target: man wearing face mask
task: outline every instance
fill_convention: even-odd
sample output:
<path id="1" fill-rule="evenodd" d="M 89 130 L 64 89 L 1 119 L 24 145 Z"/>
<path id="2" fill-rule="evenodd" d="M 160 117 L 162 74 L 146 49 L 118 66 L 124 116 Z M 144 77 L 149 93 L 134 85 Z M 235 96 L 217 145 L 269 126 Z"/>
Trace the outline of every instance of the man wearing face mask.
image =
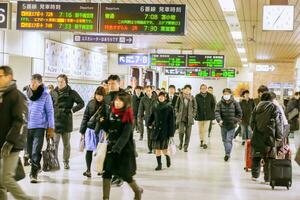
<path id="1" fill-rule="evenodd" d="M 31 183 L 37 183 L 38 181 L 37 179 L 38 173 L 41 168 L 40 162 L 42 157 L 41 153 L 43 145 L 45 130 L 47 131 L 47 137 L 50 138 L 54 137 L 54 116 L 53 103 L 50 95 L 47 90 L 47 87 L 43 84 L 42 80 L 42 76 L 39 74 L 33 74 L 32 77 L 30 86 L 27 90 L 27 96 L 29 100 L 29 110 L 28 125 L 27 150 L 29 154 L 29 157 L 31 161 L 31 174 L 30 172 Z"/>
<path id="2" fill-rule="evenodd" d="M 242 111 L 240 106 L 238 102 L 234 100 L 233 96 L 232 95 L 231 89 L 227 88 L 226 87 L 223 91 L 223 96 L 220 102 L 219 101 L 216 107 L 215 114 L 215 116 L 217 121 L 221 128 L 222 139 L 224 146 L 225 150 L 225 154 L 224 161 L 228 161 L 230 157 L 232 149 L 234 136 L 235 134 L 235 128 L 237 127 L 237 123 L 241 121 L 242 115 Z"/>

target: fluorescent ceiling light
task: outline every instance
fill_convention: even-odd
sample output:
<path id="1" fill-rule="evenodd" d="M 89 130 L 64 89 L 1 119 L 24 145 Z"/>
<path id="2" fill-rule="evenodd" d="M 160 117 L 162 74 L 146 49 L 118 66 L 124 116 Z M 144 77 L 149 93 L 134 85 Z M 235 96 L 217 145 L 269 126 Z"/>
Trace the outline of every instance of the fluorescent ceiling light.
<path id="1" fill-rule="evenodd" d="M 242 63 L 243 62 L 247 62 L 248 61 L 247 58 L 241 58 Z"/>
<path id="2" fill-rule="evenodd" d="M 223 12 L 235 12 L 236 10 L 235 5 L 233 0 L 218 0 L 221 8 Z"/>
<path id="3" fill-rule="evenodd" d="M 234 40 L 237 40 L 242 39 L 242 33 L 239 31 L 232 31 L 231 34 Z"/>
<path id="4" fill-rule="evenodd" d="M 247 64 L 243 64 L 243 67 L 249 67 L 249 65 Z"/>
<path id="5" fill-rule="evenodd" d="M 245 53 L 246 52 L 245 48 L 237 48 L 237 51 L 240 53 Z"/>

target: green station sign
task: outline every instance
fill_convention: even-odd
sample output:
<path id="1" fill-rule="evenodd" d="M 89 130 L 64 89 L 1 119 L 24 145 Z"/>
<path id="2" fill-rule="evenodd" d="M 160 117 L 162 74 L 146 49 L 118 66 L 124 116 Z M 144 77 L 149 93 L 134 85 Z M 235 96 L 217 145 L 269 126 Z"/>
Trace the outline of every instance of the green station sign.
<path id="1" fill-rule="evenodd" d="M 177 4 L 133 4 L 105 3 L 101 3 L 101 19 L 100 32 L 109 33 L 139 34 L 148 34 L 171 35 L 185 35 L 186 15 L 186 6 Z"/>
<path id="2" fill-rule="evenodd" d="M 188 67 L 200 67 L 217 68 L 223 68 L 224 66 L 224 55 L 188 55 L 188 59 L 187 64 L 188 62 Z"/>
<path id="3" fill-rule="evenodd" d="M 210 76 L 213 77 L 231 78 L 234 78 L 236 74 L 235 69 L 229 69 L 223 68 L 225 69 L 211 69 Z"/>
<path id="4" fill-rule="evenodd" d="M 34 30 L 57 31 L 65 31 L 88 32 L 98 32 L 98 18 L 99 20 L 98 10 L 99 4 L 95 3 L 82 3 L 42 2 L 32 2 L 18 1 L 17 8 L 17 30 Z"/>
<path id="5" fill-rule="evenodd" d="M 186 55 L 178 54 L 150 54 L 150 66 L 167 67 L 185 67 L 186 65 Z"/>
<path id="6" fill-rule="evenodd" d="M 231 68 L 165 68 L 164 73 L 166 74 L 164 75 L 175 76 L 180 76 L 195 77 L 210 78 L 234 78 L 236 75 L 236 70 Z"/>

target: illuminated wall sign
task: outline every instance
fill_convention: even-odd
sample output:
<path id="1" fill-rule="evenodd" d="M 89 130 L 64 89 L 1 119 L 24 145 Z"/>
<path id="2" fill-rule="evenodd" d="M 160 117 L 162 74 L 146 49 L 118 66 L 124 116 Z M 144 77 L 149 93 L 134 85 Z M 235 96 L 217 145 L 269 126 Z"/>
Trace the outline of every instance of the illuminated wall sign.
<path id="1" fill-rule="evenodd" d="M 17 14 L 17 30 L 34 30 L 57 31 L 67 31 L 90 32 L 98 32 L 98 10 L 99 4 L 91 3 L 70 3 L 48 2 L 30 2 L 18 1 Z"/>
<path id="2" fill-rule="evenodd" d="M 0 3 L 0 29 L 5 29 L 9 28 L 10 15 L 9 8 L 9 4 L 7 3 Z"/>
<path id="3" fill-rule="evenodd" d="M 184 35 L 185 31 L 186 15 L 185 11 L 186 7 L 185 5 L 167 4 L 137 4 L 101 3 L 101 23 L 100 30 L 101 32 L 116 33 L 123 33 L 146 34 L 176 35 Z"/>
<path id="4" fill-rule="evenodd" d="M 73 40 L 75 42 L 81 42 L 98 43 L 115 43 L 128 44 L 132 44 L 133 42 L 133 37 L 131 36 L 121 36 L 103 35 L 74 35 Z"/>
<path id="5" fill-rule="evenodd" d="M 165 75 L 179 75 L 184 76 L 186 75 L 186 71 L 185 68 L 165 68 L 164 73 L 165 71 Z"/>
<path id="6" fill-rule="evenodd" d="M 133 65 L 148 66 L 149 64 L 149 58 L 148 54 L 119 54 L 118 57 L 118 64 L 121 65 Z"/>
<path id="7" fill-rule="evenodd" d="M 193 77 L 197 77 L 210 78 L 208 77 L 215 78 L 234 78 L 235 76 L 235 69 L 219 68 L 165 68 L 165 75 L 175 75 Z"/>
<path id="8" fill-rule="evenodd" d="M 223 68 L 224 66 L 224 56 L 222 55 L 188 55 L 188 67 L 200 67 L 217 68 Z"/>
<path id="9" fill-rule="evenodd" d="M 214 77 L 227 78 L 234 78 L 236 73 L 235 74 L 235 69 L 228 69 L 225 68 L 221 69 L 210 69 L 210 77 Z"/>
<path id="10" fill-rule="evenodd" d="M 150 64 L 151 66 L 168 67 L 185 67 L 186 65 L 186 55 L 174 54 L 150 54 Z"/>
<path id="11" fill-rule="evenodd" d="M 207 68 L 189 68 L 191 69 L 186 69 L 186 76 L 204 77 L 209 77 L 210 73 L 210 70 Z"/>
<path id="12" fill-rule="evenodd" d="M 256 67 L 256 71 L 259 72 L 273 72 L 275 69 L 275 65 L 271 65 L 257 64 Z"/>

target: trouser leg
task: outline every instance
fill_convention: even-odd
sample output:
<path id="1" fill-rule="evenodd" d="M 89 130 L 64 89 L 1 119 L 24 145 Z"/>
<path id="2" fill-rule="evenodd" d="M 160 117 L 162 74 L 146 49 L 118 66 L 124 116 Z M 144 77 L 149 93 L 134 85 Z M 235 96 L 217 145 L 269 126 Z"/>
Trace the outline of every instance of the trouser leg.
<path id="1" fill-rule="evenodd" d="M 188 149 L 191 135 L 192 126 L 187 124 L 186 122 L 185 127 L 185 136 L 184 149 L 187 150 Z"/>
<path id="2" fill-rule="evenodd" d="M 253 179 L 254 178 L 259 178 L 260 174 L 261 164 L 261 159 L 263 158 L 259 157 L 252 157 L 252 166 L 251 171 Z"/>
<path id="3" fill-rule="evenodd" d="M 64 148 L 63 153 L 63 159 L 64 163 L 69 163 L 70 156 L 71 150 L 71 146 L 70 141 L 71 137 L 71 133 L 63 133 L 62 135 L 62 139 Z"/>

